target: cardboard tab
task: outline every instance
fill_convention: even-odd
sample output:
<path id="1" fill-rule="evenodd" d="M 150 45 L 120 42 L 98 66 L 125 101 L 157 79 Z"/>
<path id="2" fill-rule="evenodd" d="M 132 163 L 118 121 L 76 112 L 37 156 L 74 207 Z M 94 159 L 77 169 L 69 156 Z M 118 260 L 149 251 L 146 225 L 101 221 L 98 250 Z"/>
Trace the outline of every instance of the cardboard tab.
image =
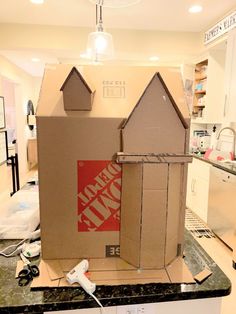
<path id="1" fill-rule="evenodd" d="M 45 262 L 49 276 L 51 280 L 56 280 L 64 277 L 63 271 L 62 271 L 60 263 L 58 260 L 47 260 Z"/>
<path id="2" fill-rule="evenodd" d="M 212 275 L 212 273 L 209 269 L 205 268 L 205 269 L 196 275 L 195 274 L 194 278 L 196 281 L 196 282 L 200 284 L 210 276 Z"/>

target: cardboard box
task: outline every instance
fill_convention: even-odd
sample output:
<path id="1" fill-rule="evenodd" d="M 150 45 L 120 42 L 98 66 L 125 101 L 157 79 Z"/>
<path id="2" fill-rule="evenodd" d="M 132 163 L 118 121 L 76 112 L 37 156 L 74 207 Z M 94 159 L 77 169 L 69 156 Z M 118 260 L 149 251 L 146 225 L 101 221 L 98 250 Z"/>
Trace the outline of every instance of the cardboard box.
<path id="1" fill-rule="evenodd" d="M 181 250 L 183 228 L 184 202 L 185 186 L 182 182 L 186 174 L 185 165 L 190 160 L 185 158 L 188 134 L 189 115 L 184 96 L 180 71 L 176 68 L 92 66 L 75 67 L 82 77 L 88 77 L 96 89 L 91 110 L 85 105 L 82 109 L 63 102 L 64 89 L 60 90 L 64 83 L 69 80 L 75 70 L 71 65 L 49 66 L 45 72 L 41 90 L 37 113 L 39 160 L 39 178 L 42 254 L 44 259 L 101 258 L 119 255 L 119 243 L 123 244 L 121 257 L 137 267 L 150 268 L 161 268 L 175 258 Z M 170 154 L 163 157 L 176 160 L 167 164 L 145 164 L 141 162 L 120 165 L 116 160 L 118 152 L 144 154 L 147 161 L 147 154 Z M 120 235 L 120 215 L 121 189 L 122 197 L 121 230 Z M 84 79 L 79 79 L 76 84 L 84 84 Z M 151 204 L 159 204 L 154 208 Z M 168 212 L 171 216 L 167 220 Z M 74 94 L 74 82 L 72 90 Z M 80 92 L 84 89 L 79 87 Z M 145 212 L 141 209 L 146 208 Z"/>

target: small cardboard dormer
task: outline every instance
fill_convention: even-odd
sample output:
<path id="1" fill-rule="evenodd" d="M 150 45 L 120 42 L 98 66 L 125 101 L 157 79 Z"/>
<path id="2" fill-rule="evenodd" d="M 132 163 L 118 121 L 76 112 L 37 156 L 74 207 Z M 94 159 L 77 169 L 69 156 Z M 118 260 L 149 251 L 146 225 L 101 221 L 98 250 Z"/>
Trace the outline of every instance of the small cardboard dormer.
<path id="1" fill-rule="evenodd" d="M 186 155 L 185 151 L 188 126 L 161 77 L 157 72 L 150 82 L 122 128 L 123 152 L 117 153 L 117 162 L 122 164 L 121 222 L 120 239 L 120 256 L 129 263 L 141 269 L 160 269 L 165 267 L 182 253 L 185 206 L 185 202 L 187 163 L 191 161 L 191 156 Z"/>
<path id="2" fill-rule="evenodd" d="M 122 128 L 123 144 L 123 151 L 135 153 L 176 153 L 185 153 L 185 140 L 187 124 L 166 86 L 160 74 L 156 73 L 146 88 L 138 102 L 134 108 L 126 122 Z"/>
<path id="3" fill-rule="evenodd" d="M 90 111 L 92 108 L 92 106 L 94 95 L 95 90 L 89 85 L 80 73 L 76 68 L 77 67 L 73 67 L 71 71 L 67 77 L 60 90 L 63 92 L 64 109 L 67 110 L 86 111 Z"/>

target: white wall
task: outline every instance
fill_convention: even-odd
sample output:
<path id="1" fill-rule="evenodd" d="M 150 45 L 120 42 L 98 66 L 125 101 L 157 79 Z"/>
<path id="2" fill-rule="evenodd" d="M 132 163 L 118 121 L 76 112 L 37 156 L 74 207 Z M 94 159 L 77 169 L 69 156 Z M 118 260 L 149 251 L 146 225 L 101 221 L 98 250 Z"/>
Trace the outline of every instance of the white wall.
<path id="1" fill-rule="evenodd" d="M 39 80 L 35 80 L 29 75 L 11 63 L 5 58 L 0 56 L 0 95 L 4 95 L 4 87 L 3 80 L 7 80 L 14 84 L 15 88 L 15 99 L 16 113 L 17 135 L 18 148 L 19 160 L 19 166 L 20 174 L 24 174 L 28 171 L 27 162 L 27 139 L 30 135 L 29 130 L 26 124 L 26 108 L 27 102 L 30 98 L 35 104 L 38 96 L 39 84 Z M 4 188 L 5 182 L 1 182 L 4 180 L 4 176 L 0 176 L 0 193 L 1 191 L 1 187 Z"/>

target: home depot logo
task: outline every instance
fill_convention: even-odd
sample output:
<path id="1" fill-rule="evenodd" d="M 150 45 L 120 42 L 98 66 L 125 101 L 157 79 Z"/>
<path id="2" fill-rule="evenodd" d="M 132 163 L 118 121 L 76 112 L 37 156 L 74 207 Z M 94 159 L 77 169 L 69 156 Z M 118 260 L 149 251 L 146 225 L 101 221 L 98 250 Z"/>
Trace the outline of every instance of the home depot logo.
<path id="1" fill-rule="evenodd" d="M 120 226 L 120 208 L 121 186 L 121 167 L 119 164 L 109 161 L 103 161 L 98 160 L 94 161 L 78 161 L 78 213 L 79 217 L 78 224 L 78 231 L 82 232 L 89 231 L 118 231 Z"/>

